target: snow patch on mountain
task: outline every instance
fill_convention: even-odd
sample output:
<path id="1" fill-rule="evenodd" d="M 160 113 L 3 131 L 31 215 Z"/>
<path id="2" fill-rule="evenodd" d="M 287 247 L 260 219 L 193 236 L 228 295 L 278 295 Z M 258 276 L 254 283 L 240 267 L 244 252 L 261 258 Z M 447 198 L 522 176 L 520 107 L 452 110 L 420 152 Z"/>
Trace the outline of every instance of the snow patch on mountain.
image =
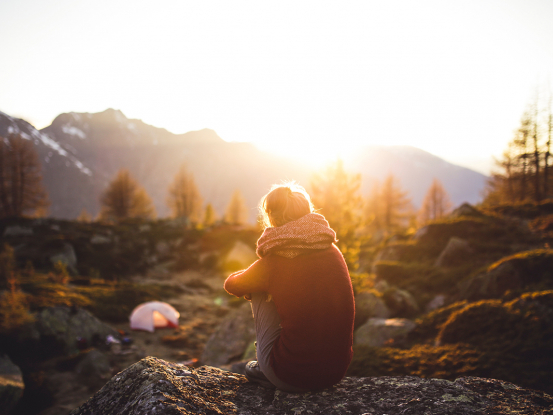
<path id="1" fill-rule="evenodd" d="M 79 137 L 81 139 L 85 139 L 86 135 L 83 131 L 78 128 L 74 126 L 65 125 L 63 126 L 62 127 L 62 131 L 67 134 Z"/>

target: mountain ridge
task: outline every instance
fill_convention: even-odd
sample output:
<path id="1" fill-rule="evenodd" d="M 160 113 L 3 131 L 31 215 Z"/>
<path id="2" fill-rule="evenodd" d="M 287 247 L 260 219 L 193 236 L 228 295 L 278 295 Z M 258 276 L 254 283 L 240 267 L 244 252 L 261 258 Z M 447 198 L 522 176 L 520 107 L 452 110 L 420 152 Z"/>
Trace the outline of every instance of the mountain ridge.
<path id="1" fill-rule="evenodd" d="M 74 218 L 84 209 L 94 216 L 99 212 L 99 197 L 119 169 L 126 168 L 146 189 L 152 198 L 160 217 L 170 213 L 165 203 L 167 189 L 183 162 L 194 175 L 205 202 L 212 203 L 218 213 L 222 214 L 235 189 L 240 189 L 250 210 L 250 221 L 255 220 L 257 204 L 261 196 L 267 192 L 272 184 L 293 179 L 308 188 L 312 170 L 299 161 L 263 152 L 248 142 L 225 142 L 212 128 L 175 134 L 163 128 L 152 126 L 140 120 L 127 118 L 121 110 L 109 109 L 98 113 L 65 113 L 58 115 L 48 127 L 38 130 L 26 121 L 0 112 L 0 135 L 18 133 L 34 142 L 42 164 L 45 185 L 51 200 L 50 215 L 60 218 Z M 412 146 L 370 146 L 361 150 L 345 166 L 348 171 L 362 174 L 362 192 L 365 196 L 376 179 L 382 181 L 388 173 L 393 173 L 399 178 L 402 187 L 410 192 L 414 205 L 419 206 L 434 177 L 442 181 L 454 204 L 477 202 L 486 179 L 484 175 L 464 167 L 455 165 L 425 151 Z"/>

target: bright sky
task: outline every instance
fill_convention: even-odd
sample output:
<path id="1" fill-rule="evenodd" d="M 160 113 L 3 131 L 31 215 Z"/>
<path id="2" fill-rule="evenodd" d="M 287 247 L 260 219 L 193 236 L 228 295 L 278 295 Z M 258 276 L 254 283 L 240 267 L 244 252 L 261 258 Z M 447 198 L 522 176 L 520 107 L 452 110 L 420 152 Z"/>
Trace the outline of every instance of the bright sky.
<path id="1" fill-rule="evenodd" d="M 61 112 L 98 112 L 110 107 L 122 110 L 125 115 L 179 133 L 211 127 L 226 141 L 249 141 L 261 148 L 315 160 L 327 160 L 367 145 L 398 144 L 415 146 L 454 162 L 482 169 L 492 156 L 502 153 L 537 85 L 553 84 L 553 0 L 378 1 L 236 1 L 1 0 L 0 5 L 0 111 L 26 119 L 38 128 L 47 126 Z"/>

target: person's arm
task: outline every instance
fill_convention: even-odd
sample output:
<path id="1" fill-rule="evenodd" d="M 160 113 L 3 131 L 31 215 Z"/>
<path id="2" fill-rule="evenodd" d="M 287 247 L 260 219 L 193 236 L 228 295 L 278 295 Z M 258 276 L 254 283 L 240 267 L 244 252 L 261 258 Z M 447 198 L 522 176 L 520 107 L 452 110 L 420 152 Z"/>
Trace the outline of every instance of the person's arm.
<path id="1" fill-rule="evenodd" d="M 224 284 L 224 289 L 229 293 L 238 297 L 241 297 L 256 292 L 267 292 L 269 287 L 269 274 L 267 268 L 266 260 L 262 259 L 259 259 L 248 268 L 231 274 L 226 280 Z"/>

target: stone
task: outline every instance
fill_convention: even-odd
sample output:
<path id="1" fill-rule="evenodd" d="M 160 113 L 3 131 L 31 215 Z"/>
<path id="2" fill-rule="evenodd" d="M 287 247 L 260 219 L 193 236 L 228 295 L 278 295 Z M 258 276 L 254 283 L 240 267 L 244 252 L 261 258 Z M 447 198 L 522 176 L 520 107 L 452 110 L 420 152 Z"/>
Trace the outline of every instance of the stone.
<path id="1" fill-rule="evenodd" d="M 4 237 L 11 236 L 25 236 L 32 235 L 33 233 L 33 229 L 31 228 L 14 225 L 15 226 L 7 226 L 4 231 L 3 234 Z"/>
<path id="2" fill-rule="evenodd" d="M 475 253 L 467 241 L 463 239 L 455 237 L 451 237 L 448 242 L 446 246 L 442 251 L 436 261 L 435 264 L 436 267 L 450 267 L 462 264 Z"/>
<path id="3" fill-rule="evenodd" d="M 415 299 L 408 291 L 400 289 L 396 287 L 392 287 L 384 292 L 384 300 L 389 310 L 392 317 L 407 317 L 415 315 L 419 313 L 420 309 Z"/>
<path id="4" fill-rule="evenodd" d="M 464 203 L 461 205 L 452 212 L 449 216 L 452 217 L 459 217 L 463 216 L 467 217 L 481 217 L 485 215 L 468 203 Z"/>
<path id="5" fill-rule="evenodd" d="M 380 318 L 370 318 L 367 322 L 354 332 L 354 344 L 359 345 L 363 345 L 373 347 L 382 347 L 388 342 L 404 338 L 411 331 L 416 327 L 416 323 L 410 320 L 401 318 L 388 319 Z"/>
<path id="6" fill-rule="evenodd" d="M 437 309 L 442 307 L 445 305 L 446 297 L 446 296 L 442 294 L 438 294 L 426 305 L 425 310 L 426 312 L 430 312 Z"/>
<path id="7" fill-rule="evenodd" d="M 96 349 L 92 349 L 87 352 L 85 357 L 78 363 L 75 369 L 78 375 L 80 382 L 88 386 L 90 390 L 95 391 L 101 388 L 111 377 L 111 369 L 109 360 L 105 354 Z"/>
<path id="8" fill-rule="evenodd" d="M 511 383 L 497 380 L 472 377 L 465 377 L 452 381 L 437 379 L 423 379 L 414 376 L 398 377 L 384 377 L 345 378 L 335 386 L 321 391 L 293 394 L 275 390 L 268 390 L 248 381 L 244 376 L 204 365 L 196 369 L 148 356 L 114 376 L 105 386 L 85 403 L 72 411 L 69 415 L 120 414 L 144 415 L 149 414 L 180 415 L 186 414 L 255 415 L 311 414 L 340 415 L 384 414 L 393 415 L 465 415 L 494 414 L 498 415 L 518 413 L 531 414 L 545 414 L 553 405 L 553 397 L 543 392 L 519 387 Z"/>
<path id="9" fill-rule="evenodd" d="M 9 413 L 15 406 L 23 394 L 24 388 L 23 376 L 21 371 L 10 359 L 7 355 L 0 355 L 0 414 Z"/>
<path id="10" fill-rule="evenodd" d="M 354 326 L 355 328 L 359 327 L 367 321 L 370 317 L 385 318 L 390 317 L 390 312 L 385 303 L 381 297 L 372 292 L 363 292 L 355 295 L 355 321 Z"/>
<path id="11" fill-rule="evenodd" d="M 77 271 L 77 259 L 75 251 L 73 247 L 70 243 L 64 242 L 60 250 L 54 254 L 50 256 L 50 262 L 53 264 L 60 262 L 67 266 L 70 269 L 75 272 Z"/>
<path id="12" fill-rule="evenodd" d="M 118 340 L 120 336 L 115 329 L 99 320 L 86 310 L 78 308 L 60 307 L 50 307 L 42 310 L 35 315 L 35 321 L 19 333 L 18 340 L 21 344 L 25 344 L 36 350 L 36 358 L 45 358 L 62 355 L 68 356 L 79 352 L 78 341 L 89 346 L 104 346 L 107 336 L 111 335 Z"/>
<path id="13" fill-rule="evenodd" d="M 499 265 L 490 271 L 479 274 L 462 283 L 461 284 L 461 298 L 464 299 L 474 300 L 490 298 L 500 298 L 507 290 L 517 290 L 523 287 L 523 281 L 524 277 L 512 263 L 507 261 Z"/>
<path id="14" fill-rule="evenodd" d="M 254 249 L 250 246 L 241 241 L 237 241 L 232 248 L 229 253 L 225 257 L 223 266 L 226 268 L 230 268 L 241 269 L 246 268 L 258 259 Z"/>
<path id="15" fill-rule="evenodd" d="M 108 237 L 102 235 L 96 234 L 91 237 L 90 242 L 91 244 L 98 245 L 103 244 L 107 244 L 111 243 L 111 239 Z"/>
<path id="16" fill-rule="evenodd" d="M 213 366 L 220 366 L 229 364 L 241 359 L 248 347 L 255 339 L 255 327 L 250 303 L 246 302 L 242 306 L 226 315 L 219 326 L 211 336 L 207 342 L 201 358 L 201 363 Z"/>

